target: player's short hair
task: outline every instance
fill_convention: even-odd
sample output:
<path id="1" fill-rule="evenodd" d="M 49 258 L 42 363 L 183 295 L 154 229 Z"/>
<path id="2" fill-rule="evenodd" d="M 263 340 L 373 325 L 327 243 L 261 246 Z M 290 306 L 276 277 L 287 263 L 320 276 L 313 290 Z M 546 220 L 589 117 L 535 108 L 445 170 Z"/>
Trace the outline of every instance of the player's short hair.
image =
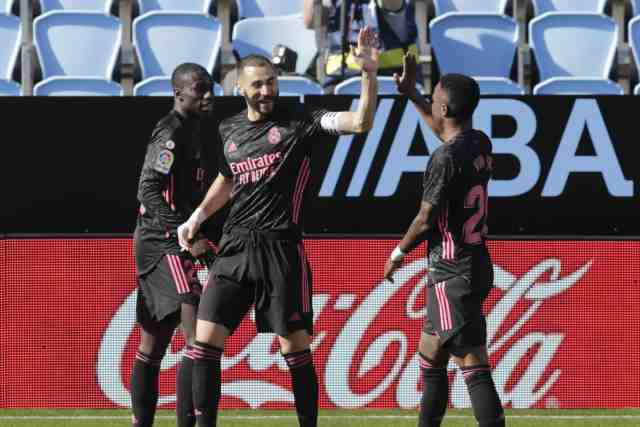
<path id="1" fill-rule="evenodd" d="M 269 58 L 262 55 L 256 54 L 250 54 L 240 59 L 237 63 L 236 67 L 238 76 L 245 70 L 243 69 L 250 66 L 257 67 L 271 67 L 275 72 L 275 67 Z"/>
<path id="2" fill-rule="evenodd" d="M 479 103 L 480 91 L 478 83 L 472 78 L 468 76 L 460 74 L 451 73 L 443 76 L 440 80 L 441 87 L 446 93 L 449 99 L 448 106 L 449 116 L 460 121 L 464 121 L 472 117 L 474 111 Z"/>
<path id="3" fill-rule="evenodd" d="M 182 86 L 182 81 L 184 77 L 190 75 L 194 74 L 201 78 L 207 80 L 211 80 L 211 76 L 205 68 L 198 64 L 192 63 L 182 63 L 176 67 L 172 74 L 171 79 L 172 88 L 175 89 Z"/>

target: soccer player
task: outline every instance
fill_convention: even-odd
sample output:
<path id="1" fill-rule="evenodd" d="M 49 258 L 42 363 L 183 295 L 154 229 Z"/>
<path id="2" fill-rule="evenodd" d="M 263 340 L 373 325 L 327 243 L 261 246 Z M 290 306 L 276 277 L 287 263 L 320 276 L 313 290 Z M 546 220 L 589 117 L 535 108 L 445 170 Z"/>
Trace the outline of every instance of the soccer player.
<path id="1" fill-rule="evenodd" d="M 486 134 L 472 128 L 472 115 L 479 102 L 479 87 L 473 78 L 458 74 L 443 75 L 434 90 L 431 104 L 415 90 L 416 62 L 412 55 L 405 55 L 403 76 L 394 75 L 399 91 L 409 97 L 423 118 L 444 143 L 432 154 L 424 174 L 422 202 L 418 213 L 403 237 L 386 262 L 384 272 L 385 278 L 392 280 L 393 272 L 402 264 L 403 258 L 423 240 L 428 241 L 427 315 L 419 345 L 419 358 L 423 383 L 419 426 L 440 426 L 448 404 L 448 362 L 451 356 L 463 373 L 471 399 L 474 413 L 480 427 L 505 426 L 503 410 L 492 378 L 486 347 L 486 324 L 481 305 L 493 286 L 493 267 L 485 242 L 487 231 L 487 186 L 492 174 L 492 145 Z"/>
<path id="2" fill-rule="evenodd" d="M 310 351 L 312 320 L 311 274 L 301 239 L 301 208 L 310 171 L 310 151 L 315 135 L 366 132 L 371 127 L 377 100 L 377 53 L 375 35 L 370 29 L 363 29 L 359 34 L 356 56 L 362 68 L 362 94 L 357 112 L 330 112 L 323 110 L 311 111 L 301 104 L 289 109 L 277 103 L 278 85 L 276 70 L 267 58 L 255 54 L 244 58 L 238 62 L 238 88 L 246 103 L 247 109 L 221 123 L 219 128 L 225 162 L 221 162 L 220 172 L 203 201 L 186 223 L 179 227 L 178 232 L 181 245 L 190 250 L 190 241 L 203 221 L 230 200 L 231 205 L 220 244 L 220 249 L 199 307 L 194 350 L 194 401 L 199 427 L 216 426 L 217 409 L 221 391 L 221 358 L 226 338 L 234 331 L 254 303 L 257 332 L 275 332 L 278 336 L 281 351 L 289 368 L 298 419 L 301 427 L 317 426 L 318 383 Z"/>
<path id="3" fill-rule="evenodd" d="M 198 257 L 210 256 L 209 242 L 201 233 L 188 253 L 181 251 L 177 237 L 177 227 L 188 218 L 202 198 L 208 185 L 217 172 L 217 141 L 206 137 L 205 129 L 213 108 L 212 78 L 204 68 L 196 64 L 185 63 L 178 66 L 172 74 L 172 84 L 174 92 L 174 105 L 172 111 L 159 121 L 151 136 L 139 182 L 138 197 L 141 204 L 134 235 L 136 268 L 138 281 L 137 320 L 141 327 L 141 338 L 131 376 L 131 393 L 134 427 L 152 426 L 157 403 L 160 364 L 177 326 L 181 324 L 187 347 L 179 369 L 177 381 L 177 414 L 179 427 L 191 427 L 195 425 L 191 388 L 192 366 L 191 346 L 195 337 L 196 309 L 202 289 L 195 273 L 194 262 Z"/>

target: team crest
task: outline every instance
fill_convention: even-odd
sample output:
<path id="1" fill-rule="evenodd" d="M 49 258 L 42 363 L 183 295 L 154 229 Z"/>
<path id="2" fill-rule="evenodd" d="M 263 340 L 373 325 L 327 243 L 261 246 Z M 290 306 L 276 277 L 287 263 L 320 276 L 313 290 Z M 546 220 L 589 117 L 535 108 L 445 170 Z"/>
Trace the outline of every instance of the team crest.
<path id="1" fill-rule="evenodd" d="M 167 150 L 161 150 L 158 155 L 156 159 L 155 165 L 155 169 L 159 172 L 166 174 L 168 174 L 174 161 L 174 155 L 171 151 Z"/>
<path id="2" fill-rule="evenodd" d="M 268 135 L 268 139 L 269 143 L 274 145 L 277 144 L 281 141 L 281 134 L 278 128 L 274 126 L 274 127 L 269 130 Z"/>
<path id="3" fill-rule="evenodd" d="M 229 153 L 237 151 L 237 147 L 235 143 L 233 142 L 232 142 L 228 145 L 227 152 Z"/>

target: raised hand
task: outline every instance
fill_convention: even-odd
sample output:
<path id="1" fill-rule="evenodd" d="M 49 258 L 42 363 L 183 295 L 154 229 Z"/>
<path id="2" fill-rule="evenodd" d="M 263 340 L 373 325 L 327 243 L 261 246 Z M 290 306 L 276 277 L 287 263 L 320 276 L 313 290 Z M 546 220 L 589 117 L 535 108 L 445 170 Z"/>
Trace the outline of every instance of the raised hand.
<path id="1" fill-rule="evenodd" d="M 410 95 L 416 91 L 417 67 L 416 57 L 410 53 L 406 53 L 403 58 L 403 68 L 401 77 L 396 72 L 393 76 L 398 92 L 404 95 Z"/>
<path id="2" fill-rule="evenodd" d="M 375 73 L 378 69 L 378 62 L 379 52 L 377 48 L 378 43 L 376 34 L 371 28 L 367 27 L 361 29 L 358 35 L 357 48 L 351 47 L 351 53 L 356 63 L 364 72 Z"/>

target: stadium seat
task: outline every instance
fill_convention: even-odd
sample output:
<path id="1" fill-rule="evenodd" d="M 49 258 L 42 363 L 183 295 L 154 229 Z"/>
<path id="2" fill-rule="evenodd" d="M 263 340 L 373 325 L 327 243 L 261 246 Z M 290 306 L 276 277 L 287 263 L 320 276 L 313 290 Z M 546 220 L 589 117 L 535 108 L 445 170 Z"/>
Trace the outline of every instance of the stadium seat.
<path id="1" fill-rule="evenodd" d="M 514 60 L 518 41 L 518 25 L 512 18 L 500 14 L 451 12 L 434 18 L 430 24 L 431 39 L 432 45 L 441 74 L 454 73 L 462 73 L 472 76 L 478 80 L 482 90 L 498 94 L 517 92 L 521 93 L 521 89 L 509 78 Z M 486 82 L 480 83 L 484 78 L 489 78 Z"/>
<path id="2" fill-rule="evenodd" d="M 212 73 L 220 50 L 222 34 L 222 24 L 215 18 L 198 13 L 156 11 L 150 12 L 135 19 L 133 25 L 133 38 L 135 49 L 140 60 L 143 79 L 159 76 L 165 77 L 170 76 L 176 66 L 184 62 L 193 62 L 201 65 Z M 149 83 L 151 89 L 155 83 Z"/>
<path id="3" fill-rule="evenodd" d="M 449 12 L 456 12 L 475 13 L 479 12 L 486 13 L 501 14 L 505 13 L 506 6 L 509 0 L 434 0 L 436 15 L 442 15 Z"/>
<path id="4" fill-rule="evenodd" d="M 475 77 L 476 80 L 479 86 L 481 95 L 524 95 L 525 93 L 522 87 L 510 79 L 497 77 Z"/>
<path id="5" fill-rule="evenodd" d="M 0 93 L 5 94 L 15 94 L 17 89 L 19 95 L 19 86 L 11 80 L 20 48 L 21 40 L 21 28 L 20 19 L 16 16 L 5 14 L 0 14 Z"/>
<path id="6" fill-rule="evenodd" d="M 252 17 L 279 16 L 282 15 L 301 14 L 303 9 L 303 0 L 237 0 L 238 12 L 239 16 L 243 18 Z"/>
<path id="7" fill-rule="evenodd" d="M 633 15 L 640 15 L 640 0 L 631 0 L 632 12 Z"/>
<path id="8" fill-rule="evenodd" d="M 20 96 L 21 89 L 20 85 L 12 81 L 4 80 L 0 79 L 0 96 Z"/>
<path id="9" fill-rule="evenodd" d="M 34 96 L 122 96 L 123 92 L 122 88 L 118 83 L 104 79 L 62 76 L 60 77 L 52 77 L 42 81 L 34 86 Z"/>
<path id="10" fill-rule="evenodd" d="M 335 86 L 334 91 L 335 95 L 361 95 L 361 76 L 356 76 L 346 79 Z M 378 76 L 378 95 L 398 95 L 395 82 L 391 76 Z M 416 85 L 420 93 L 424 93 L 423 87 L 419 84 Z"/>
<path id="11" fill-rule="evenodd" d="M 636 68 L 640 69 L 640 16 L 636 16 L 628 22 L 628 34 L 629 44 L 633 53 L 634 61 L 635 59 Z M 634 88 L 634 94 L 636 95 L 640 94 L 638 92 L 640 84 Z"/>
<path id="12" fill-rule="evenodd" d="M 77 11 L 82 10 L 86 11 L 99 12 L 109 14 L 112 6 L 113 0 L 40 0 L 41 11 L 44 13 L 54 10 L 60 10 Z"/>
<path id="13" fill-rule="evenodd" d="M 640 95 L 640 84 L 637 84 L 634 89 L 634 95 Z"/>
<path id="14" fill-rule="evenodd" d="M 567 93 L 567 87 L 579 93 L 608 94 L 619 94 L 622 88 L 609 80 L 617 43 L 617 26 L 614 20 L 604 15 L 584 13 L 549 12 L 532 20 L 529 25 L 529 42 L 535 56 L 541 81 L 534 89 L 533 94 L 550 94 L 552 90 L 560 90 L 560 93 Z M 581 80 L 585 86 L 580 90 Z M 554 77 L 554 81 L 546 81 Z M 595 83 L 600 80 L 600 84 Z"/>
<path id="15" fill-rule="evenodd" d="M 285 16 L 277 16 L 257 18 L 247 18 L 237 22 L 234 26 L 232 38 L 234 50 L 242 57 L 251 54 L 260 54 L 271 58 L 274 45 L 281 44 L 287 46 L 298 54 L 295 72 L 303 75 L 312 63 L 317 51 L 315 33 L 304 26 L 302 15 L 287 15 Z"/>
<path id="16" fill-rule="evenodd" d="M 13 6 L 13 0 L 0 0 L 0 14 L 7 14 L 7 15 L 11 14 L 12 4 Z"/>
<path id="17" fill-rule="evenodd" d="M 608 0 L 533 0 L 535 15 L 541 15 L 548 12 L 582 12 L 597 13 L 604 14 L 606 4 Z"/>
<path id="18" fill-rule="evenodd" d="M 158 77 L 151 77 L 137 84 L 134 88 L 133 96 L 166 96 L 173 97 L 173 92 L 171 84 L 171 78 L 168 76 L 162 76 Z M 221 85 L 215 82 L 214 83 L 214 96 L 223 96 L 223 89 Z"/>
<path id="19" fill-rule="evenodd" d="M 139 10 L 140 8 L 140 14 L 144 14 L 151 11 L 160 11 L 158 10 L 170 11 L 202 13 L 208 14 L 213 0 L 138 0 Z"/>
<path id="20" fill-rule="evenodd" d="M 121 37 L 121 28 L 120 21 L 114 17 L 103 14 L 84 11 L 51 11 L 36 18 L 34 22 L 34 39 L 38 57 L 42 71 L 43 79 L 56 76 L 88 77 L 93 79 L 98 78 L 110 80 L 115 66 L 120 47 Z"/>
<path id="21" fill-rule="evenodd" d="M 534 95 L 624 95 L 624 91 L 622 87 L 610 80 L 606 80 L 598 78 L 570 77 L 564 77 L 560 78 L 551 78 L 537 85 L 533 90 Z"/>

